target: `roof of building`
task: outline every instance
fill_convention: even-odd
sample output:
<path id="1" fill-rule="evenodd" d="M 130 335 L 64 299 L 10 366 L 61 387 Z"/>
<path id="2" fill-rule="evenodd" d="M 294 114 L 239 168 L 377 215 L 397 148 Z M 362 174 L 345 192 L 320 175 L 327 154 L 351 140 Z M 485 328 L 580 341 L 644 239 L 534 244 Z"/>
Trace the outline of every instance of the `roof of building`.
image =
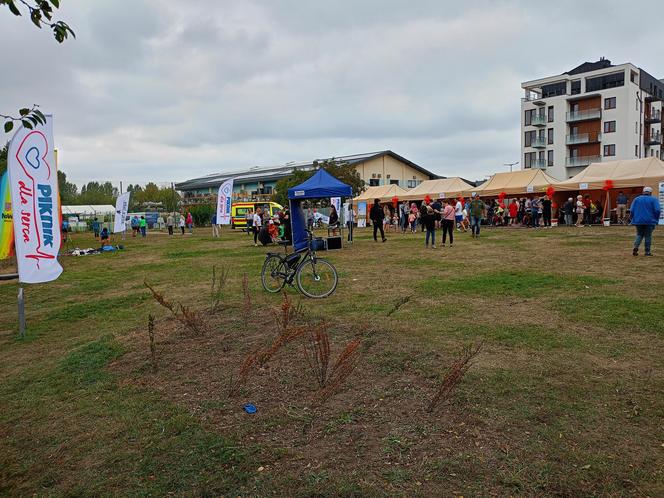
<path id="1" fill-rule="evenodd" d="M 592 62 L 585 62 L 565 73 L 564 74 L 572 75 L 584 73 L 612 67 L 611 61 L 602 57 L 598 61 Z"/>
<path id="2" fill-rule="evenodd" d="M 179 190 L 191 190 L 218 186 L 227 179 L 234 178 L 236 183 L 258 181 L 273 181 L 288 177 L 296 170 L 312 170 L 319 163 L 332 160 L 338 163 L 358 164 L 370 160 L 387 155 L 407 164 L 416 170 L 432 178 L 440 177 L 390 150 L 381 151 L 373 152 L 300 162 L 290 162 L 283 165 L 264 167 L 257 166 L 247 169 L 212 174 L 178 183 L 174 186 Z"/>

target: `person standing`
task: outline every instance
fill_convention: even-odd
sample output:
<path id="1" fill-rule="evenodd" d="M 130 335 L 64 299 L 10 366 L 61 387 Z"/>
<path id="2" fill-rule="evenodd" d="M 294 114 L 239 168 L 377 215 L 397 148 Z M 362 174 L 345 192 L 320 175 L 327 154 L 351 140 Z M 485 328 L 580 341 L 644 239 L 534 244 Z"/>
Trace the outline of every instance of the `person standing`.
<path id="1" fill-rule="evenodd" d="M 400 223 L 401 231 L 405 234 L 409 224 L 409 208 L 408 201 L 404 200 L 401 205 L 399 209 L 400 219 Z"/>
<path id="2" fill-rule="evenodd" d="M 636 197 L 631 204 L 631 222 L 636 228 L 636 235 L 632 255 L 637 256 L 641 242 L 644 241 L 645 252 L 645 256 L 652 256 L 651 250 L 652 234 L 656 226 L 659 222 L 661 211 L 661 207 L 657 198 L 652 196 L 652 187 L 645 187 L 642 194 Z"/>
<path id="3" fill-rule="evenodd" d="M 590 197 L 587 193 L 583 199 L 584 210 L 583 215 L 583 223 L 586 227 L 591 225 L 591 206 L 592 202 Z"/>
<path id="4" fill-rule="evenodd" d="M 370 217 L 373 227 L 373 235 L 374 241 L 377 241 L 377 231 L 380 230 L 382 241 L 383 243 L 387 240 L 384 233 L 383 222 L 385 217 L 384 212 L 380 205 L 380 199 L 376 198 L 370 210 Z"/>
<path id="5" fill-rule="evenodd" d="M 145 238 L 147 235 L 147 222 L 145 218 L 145 216 L 141 216 L 139 224 L 140 232 L 141 232 L 141 236 Z"/>
<path id="6" fill-rule="evenodd" d="M 539 228 L 539 222 L 540 202 L 537 197 L 533 197 L 530 202 L 531 212 L 531 227 L 535 228 Z"/>
<path id="7" fill-rule="evenodd" d="M 288 207 L 286 207 L 283 212 L 282 223 L 284 228 L 284 232 L 283 239 L 290 242 L 292 241 L 292 229 L 291 224 L 290 211 Z"/>
<path id="8" fill-rule="evenodd" d="M 446 235 L 449 234 L 450 246 L 451 248 L 453 244 L 453 237 L 455 221 L 455 214 L 456 210 L 453 205 L 453 201 L 449 199 L 445 201 L 445 205 L 443 209 L 441 217 L 442 229 L 443 234 L 442 237 L 442 247 L 445 247 L 446 239 Z"/>
<path id="9" fill-rule="evenodd" d="M 622 190 L 617 194 L 616 205 L 616 210 L 617 222 L 620 224 L 624 224 L 627 210 L 628 197 L 624 194 Z"/>
<path id="10" fill-rule="evenodd" d="M 347 236 L 348 243 L 353 243 L 353 231 L 356 215 L 353 206 L 352 202 L 349 202 L 346 213 Z"/>
<path id="11" fill-rule="evenodd" d="M 186 223 L 190 234 L 193 234 L 193 224 L 194 226 L 193 217 L 190 211 L 187 214 Z"/>
<path id="12" fill-rule="evenodd" d="M 253 223 L 252 225 L 254 237 L 254 245 L 257 246 L 258 236 L 260 231 L 262 227 L 262 215 L 261 208 L 257 208 L 253 216 Z"/>
<path id="13" fill-rule="evenodd" d="M 456 227 L 457 231 L 466 231 L 463 228 L 463 204 L 461 198 L 456 200 L 455 209 L 455 217 Z"/>
<path id="14" fill-rule="evenodd" d="M 95 239 L 98 239 L 100 235 L 100 224 L 97 217 L 95 217 L 92 223 L 92 227 L 93 233 Z"/>
<path id="15" fill-rule="evenodd" d="M 246 230 L 250 237 L 253 232 L 252 228 L 253 222 L 253 209 L 249 208 L 245 214 L 246 226 Z"/>
<path id="16" fill-rule="evenodd" d="M 552 202 L 549 196 L 546 194 L 541 202 L 542 206 L 542 215 L 543 219 L 544 227 L 551 227 L 552 215 Z"/>
<path id="17" fill-rule="evenodd" d="M 185 233 L 185 223 L 186 225 L 185 219 L 183 215 L 180 215 L 179 222 L 179 227 L 181 231 L 181 234 L 184 235 Z"/>
<path id="18" fill-rule="evenodd" d="M 432 248 L 434 249 L 436 248 L 435 241 L 435 229 L 436 219 L 435 212 L 433 208 L 429 203 L 424 205 L 423 213 L 421 216 L 421 221 L 426 233 L 425 238 L 425 246 L 427 249 L 429 245 L 429 241 L 431 238 Z"/>
<path id="19" fill-rule="evenodd" d="M 571 196 L 563 206 L 563 210 L 565 222 L 565 225 L 569 227 L 573 225 L 574 204 L 574 200 Z"/>
<path id="20" fill-rule="evenodd" d="M 166 223 L 168 232 L 168 235 L 171 236 L 173 235 L 174 225 L 174 218 L 172 213 L 169 213 L 167 217 Z"/>
<path id="21" fill-rule="evenodd" d="M 211 217 L 212 232 L 212 236 L 215 237 L 219 237 L 219 228 L 217 222 L 217 215 L 215 212 Z"/>
<path id="22" fill-rule="evenodd" d="M 514 197 L 508 207 L 508 208 L 510 220 L 510 225 L 514 225 L 516 223 L 518 214 L 519 206 L 518 207 L 518 202 Z"/>
<path id="23" fill-rule="evenodd" d="M 583 225 L 583 221 L 584 213 L 585 208 L 582 195 L 577 195 L 577 199 L 575 205 L 576 210 L 577 218 L 575 226 L 577 227 L 581 227 Z"/>
<path id="24" fill-rule="evenodd" d="M 482 219 L 486 216 L 486 206 L 484 202 L 479 198 L 474 191 L 472 194 L 472 199 L 469 206 L 469 213 L 471 226 L 472 238 L 479 238 Z"/>

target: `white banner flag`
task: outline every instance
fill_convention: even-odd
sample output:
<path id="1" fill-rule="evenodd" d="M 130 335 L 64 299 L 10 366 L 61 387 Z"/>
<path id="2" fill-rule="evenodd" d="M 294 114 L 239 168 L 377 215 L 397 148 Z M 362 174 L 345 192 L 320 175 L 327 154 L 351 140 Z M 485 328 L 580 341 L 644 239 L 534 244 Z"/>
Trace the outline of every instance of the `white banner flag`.
<path id="1" fill-rule="evenodd" d="M 339 197 L 332 197 L 330 200 L 332 205 L 334 206 L 338 214 L 339 212 L 340 214 L 341 202 L 341 198 Z"/>
<path id="2" fill-rule="evenodd" d="M 217 202 L 217 224 L 224 225 L 229 225 L 231 220 L 231 211 L 233 187 L 234 179 L 228 179 L 219 187 Z"/>
<path id="3" fill-rule="evenodd" d="M 60 207 L 57 174 L 55 166 L 52 116 L 46 116 L 46 125 L 38 125 L 32 131 L 21 126 L 12 139 L 8 154 L 8 168 L 13 212 L 16 253 L 20 283 L 38 283 L 51 281 L 57 279 L 63 271 L 57 259 L 61 242 L 60 221 Z"/>
<path id="4" fill-rule="evenodd" d="M 120 195 L 119 195 L 116 201 L 115 211 L 115 216 L 113 232 L 118 233 L 126 231 L 126 219 L 128 211 L 129 202 L 130 196 L 130 192 L 126 192 Z"/>

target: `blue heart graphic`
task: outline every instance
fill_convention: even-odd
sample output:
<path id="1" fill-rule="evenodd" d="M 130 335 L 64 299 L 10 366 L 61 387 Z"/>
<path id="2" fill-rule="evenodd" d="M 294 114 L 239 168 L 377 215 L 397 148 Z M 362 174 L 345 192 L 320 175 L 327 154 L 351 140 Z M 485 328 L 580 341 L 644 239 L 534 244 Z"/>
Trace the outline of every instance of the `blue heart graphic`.
<path id="1" fill-rule="evenodd" d="M 39 169 L 41 165 L 40 158 L 40 153 L 38 148 L 33 146 L 27 151 L 25 155 L 25 159 L 30 166 L 35 170 Z"/>

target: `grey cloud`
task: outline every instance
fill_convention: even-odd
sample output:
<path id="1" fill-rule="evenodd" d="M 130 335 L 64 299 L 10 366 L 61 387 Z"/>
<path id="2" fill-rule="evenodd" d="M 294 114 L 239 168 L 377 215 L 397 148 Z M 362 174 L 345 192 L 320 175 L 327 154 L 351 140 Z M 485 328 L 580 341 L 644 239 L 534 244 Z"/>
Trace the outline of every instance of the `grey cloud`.
<path id="1" fill-rule="evenodd" d="M 26 22 L 0 11 L 0 30 L 13 42 L 2 58 L 6 69 L 0 82 L 0 109 L 8 111 L 35 102 L 56 115 L 56 133 L 64 170 L 79 183 L 93 179 L 132 182 L 175 181 L 215 171 L 389 148 L 439 173 L 478 179 L 519 158 L 520 81 L 567 71 L 582 61 L 605 56 L 616 62 L 631 61 L 659 77 L 664 77 L 658 24 L 644 22 L 643 12 L 660 5 L 652 0 L 635 5 L 615 0 L 582 2 L 561 0 L 545 7 L 519 0 L 458 2 L 437 0 L 377 0 L 322 2 L 279 0 L 216 1 L 212 0 L 68 0 L 62 3 L 61 16 L 75 28 L 78 38 L 57 46 L 48 32 L 38 32 Z"/>

